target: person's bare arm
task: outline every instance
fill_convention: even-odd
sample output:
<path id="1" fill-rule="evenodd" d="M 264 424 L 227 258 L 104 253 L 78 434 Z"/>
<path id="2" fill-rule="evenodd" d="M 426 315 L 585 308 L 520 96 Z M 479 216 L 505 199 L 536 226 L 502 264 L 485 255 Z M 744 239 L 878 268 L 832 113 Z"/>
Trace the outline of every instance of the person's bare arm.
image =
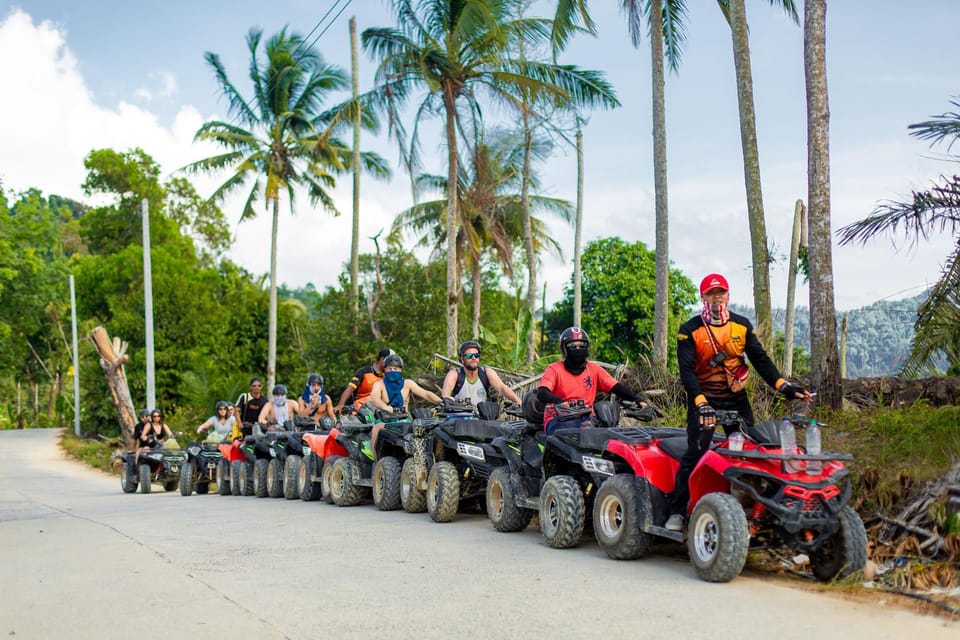
<path id="1" fill-rule="evenodd" d="M 352 383 L 348 383 L 341 396 L 334 410 L 338 412 L 342 411 L 342 410 L 351 394 L 352 394 L 355 388 Z"/>
<path id="2" fill-rule="evenodd" d="M 451 397 L 454 386 L 455 386 L 458 375 L 458 370 L 455 368 L 447 372 L 442 385 L 441 392 L 441 397 Z"/>
<path id="3" fill-rule="evenodd" d="M 514 391 L 508 387 L 494 370 L 487 368 L 487 376 L 490 383 L 503 397 L 519 405 L 521 401 Z"/>
<path id="4" fill-rule="evenodd" d="M 441 401 L 441 398 L 431 391 L 425 389 L 411 379 L 406 381 L 409 391 L 418 397 L 438 405 Z"/>
<path id="5" fill-rule="evenodd" d="M 272 409 L 272 403 L 266 403 L 263 407 L 258 417 L 258 422 L 261 424 L 266 424 L 269 420 Z"/>

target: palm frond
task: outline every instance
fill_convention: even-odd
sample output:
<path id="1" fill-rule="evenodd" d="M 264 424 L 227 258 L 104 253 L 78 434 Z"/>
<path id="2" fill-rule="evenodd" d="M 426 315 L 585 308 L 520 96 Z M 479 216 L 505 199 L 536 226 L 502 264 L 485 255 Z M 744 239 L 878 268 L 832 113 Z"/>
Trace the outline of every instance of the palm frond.
<path id="1" fill-rule="evenodd" d="M 933 359 L 940 353 L 945 353 L 954 365 L 960 358 L 960 247 L 957 247 L 949 258 L 940 278 L 918 310 L 918 316 L 914 326 L 914 335 L 911 352 L 902 366 L 903 375 L 917 375 L 931 371 Z"/>
<path id="2" fill-rule="evenodd" d="M 960 140 L 960 112 L 947 112 L 936 116 L 932 116 L 933 120 L 912 124 L 908 126 L 912 136 L 922 140 L 929 140 L 931 147 L 947 138 L 952 138 L 947 145 L 947 152 L 952 151 L 953 145 Z M 960 100 L 949 100 L 952 105 L 960 109 Z"/>

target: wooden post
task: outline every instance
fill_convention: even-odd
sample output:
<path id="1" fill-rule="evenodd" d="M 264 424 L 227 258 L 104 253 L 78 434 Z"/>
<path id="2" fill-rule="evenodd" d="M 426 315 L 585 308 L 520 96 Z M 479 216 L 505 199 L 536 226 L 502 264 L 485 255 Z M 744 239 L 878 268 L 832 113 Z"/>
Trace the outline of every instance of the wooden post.
<path id="1" fill-rule="evenodd" d="M 103 327 L 99 326 L 92 331 L 91 338 L 100 356 L 100 364 L 105 374 L 112 396 L 111 400 L 117 411 L 118 422 L 120 426 L 123 439 L 130 451 L 134 448 L 133 433 L 138 417 L 129 390 L 123 366 L 130 359 L 126 354 L 128 344 L 115 337 L 112 341 Z"/>

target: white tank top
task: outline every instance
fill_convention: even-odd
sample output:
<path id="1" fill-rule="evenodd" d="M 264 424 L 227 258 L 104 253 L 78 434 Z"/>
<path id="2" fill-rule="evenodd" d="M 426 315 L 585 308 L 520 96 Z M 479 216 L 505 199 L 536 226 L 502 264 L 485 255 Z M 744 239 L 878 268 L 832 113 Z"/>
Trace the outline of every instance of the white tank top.
<path id="1" fill-rule="evenodd" d="M 465 379 L 463 385 L 455 397 L 455 400 L 462 401 L 469 399 L 475 407 L 481 402 L 487 400 L 487 394 L 482 382 L 479 377 L 473 383 Z"/>

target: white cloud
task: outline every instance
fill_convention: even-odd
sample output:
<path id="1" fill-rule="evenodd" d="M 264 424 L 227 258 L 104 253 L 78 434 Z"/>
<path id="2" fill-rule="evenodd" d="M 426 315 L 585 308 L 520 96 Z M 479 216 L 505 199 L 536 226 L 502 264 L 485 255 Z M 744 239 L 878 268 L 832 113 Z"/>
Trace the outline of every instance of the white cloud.
<path id="1" fill-rule="evenodd" d="M 165 98 L 175 96 L 178 92 L 178 84 L 175 75 L 168 71 L 152 71 L 147 74 L 147 79 L 153 88 L 141 87 L 134 91 L 134 96 L 148 103 L 153 101 L 156 98 Z"/>

